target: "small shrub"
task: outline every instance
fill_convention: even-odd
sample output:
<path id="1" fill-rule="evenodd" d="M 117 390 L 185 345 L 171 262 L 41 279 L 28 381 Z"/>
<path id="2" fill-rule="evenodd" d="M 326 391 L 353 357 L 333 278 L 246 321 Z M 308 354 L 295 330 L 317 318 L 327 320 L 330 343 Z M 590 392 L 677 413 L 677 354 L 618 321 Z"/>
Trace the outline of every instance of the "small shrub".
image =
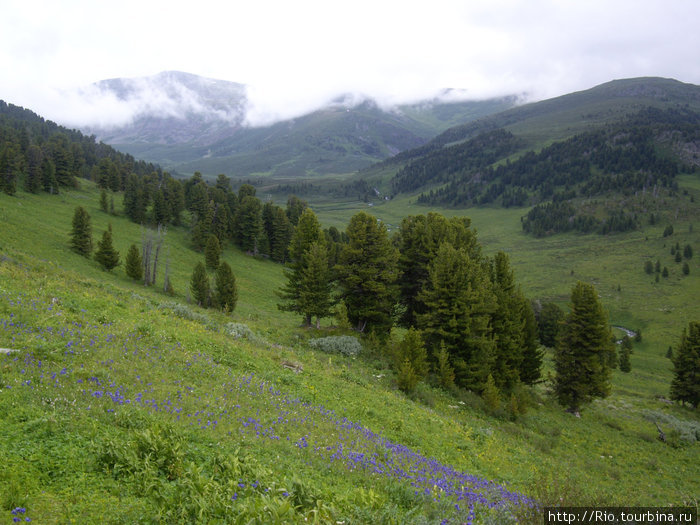
<path id="1" fill-rule="evenodd" d="M 208 329 L 216 332 L 218 329 L 217 325 L 210 318 L 203 314 L 194 311 L 187 306 L 176 302 L 166 302 L 160 304 L 159 308 L 163 310 L 168 310 L 178 317 L 188 320 L 197 322 L 203 325 Z"/>
<path id="2" fill-rule="evenodd" d="M 362 349 L 362 347 L 358 339 L 352 336 L 330 336 L 322 338 L 312 339 L 309 342 L 309 346 L 315 349 L 328 353 L 335 353 L 350 356 L 357 356 Z"/>
<path id="3" fill-rule="evenodd" d="M 237 339 L 245 339 L 251 342 L 255 342 L 259 341 L 258 336 L 246 325 L 242 323 L 227 323 L 224 328 L 225 333 Z"/>

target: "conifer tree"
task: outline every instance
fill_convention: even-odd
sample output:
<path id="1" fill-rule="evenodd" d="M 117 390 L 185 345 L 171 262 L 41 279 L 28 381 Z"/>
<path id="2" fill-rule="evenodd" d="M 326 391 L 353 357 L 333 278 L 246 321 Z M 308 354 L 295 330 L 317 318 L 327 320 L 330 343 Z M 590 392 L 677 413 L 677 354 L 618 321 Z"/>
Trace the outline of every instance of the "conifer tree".
<path id="1" fill-rule="evenodd" d="M 531 302 L 521 295 L 520 297 L 523 319 L 522 360 L 520 365 L 519 374 L 520 381 L 531 386 L 540 380 L 541 374 L 541 370 L 544 353 L 539 344 L 537 333 L 537 324 Z"/>
<path id="2" fill-rule="evenodd" d="M 304 256 L 304 265 L 299 283 L 299 299 L 301 312 L 307 320 L 316 317 L 316 327 L 320 329 L 320 319 L 331 316 L 334 304 L 332 296 L 332 283 L 330 271 L 328 267 L 328 257 L 325 243 L 322 239 L 313 243 L 306 252 Z"/>
<path id="3" fill-rule="evenodd" d="M 611 373 L 610 362 L 614 348 L 606 314 L 598 298 L 596 290 L 593 286 L 579 281 L 573 288 L 571 296 L 571 311 L 565 318 L 555 354 L 555 367 L 556 373 L 554 390 L 560 404 L 567 407 L 569 411 L 576 412 L 586 403 L 597 397 L 605 397 L 609 394 Z"/>
<path id="4" fill-rule="evenodd" d="M 419 378 L 410 361 L 407 357 L 400 364 L 397 369 L 397 382 L 399 389 L 406 393 L 411 393 L 415 388 L 419 380 Z"/>
<path id="5" fill-rule="evenodd" d="M 519 379 L 519 373 L 523 359 L 524 335 L 524 312 L 525 302 L 521 300 L 521 295 L 516 288 L 514 275 L 507 256 L 504 252 L 498 252 L 494 258 L 492 268 L 492 278 L 494 295 L 496 300 L 496 307 L 491 319 L 491 323 L 495 341 L 493 362 L 491 368 L 491 372 L 496 385 L 501 391 L 510 392 Z"/>
<path id="6" fill-rule="evenodd" d="M 319 222 L 315 214 L 311 209 L 307 208 L 303 212 L 289 244 L 289 254 L 290 260 L 284 271 L 287 282 L 277 293 L 283 302 L 278 304 L 278 308 L 283 311 L 295 312 L 304 316 L 304 326 L 310 326 L 312 314 L 307 311 L 302 296 L 304 274 L 308 260 L 305 256 L 313 244 L 320 242 L 323 238 Z"/>
<path id="7" fill-rule="evenodd" d="M 397 264 L 399 253 L 389 240 L 386 226 L 374 217 L 364 212 L 360 212 L 352 217 L 347 228 L 349 241 L 341 253 L 336 270 L 343 300 L 347 306 L 349 319 L 359 332 L 368 331 L 382 337 L 387 335 L 393 323 L 392 312 L 398 296 L 397 280 L 399 275 Z"/>
<path id="8" fill-rule="evenodd" d="M 457 250 L 449 242 L 443 242 L 430 266 L 428 282 L 425 289 L 419 294 L 419 299 L 426 307 L 426 312 L 418 315 L 418 325 L 428 346 L 435 347 L 444 342 L 455 372 L 455 383 L 460 387 L 482 392 L 491 367 L 494 346 L 491 328 L 491 315 L 497 307 L 487 269 L 483 265 L 471 258 L 464 248 Z"/>
<path id="9" fill-rule="evenodd" d="M 75 210 L 72 222 L 71 241 L 71 247 L 73 251 L 88 258 L 92 252 L 92 232 L 90 216 L 82 206 L 78 206 Z"/>
<path id="10" fill-rule="evenodd" d="M 94 256 L 96 261 L 106 270 L 110 271 L 114 268 L 119 265 L 119 253 L 113 248 L 111 225 L 103 234 L 102 239 L 98 242 L 96 251 Z"/>
<path id="11" fill-rule="evenodd" d="M 619 357 L 619 367 L 621 372 L 628 373 L 631 371 L 631 363 L 630 356 L 632 352 L 632 342 L 629 336 L 625 335 L 622 339 L 620 346 Z"/>
<path id="12" fill-rule="evenodd" d="M 207 268 L 214 269 L 218 269 L 220 262 L 221 249 L 218 238 L 214 235 L 210 234 L 208 238 L 204 252 L 205 260 Z"/>
<path id="13" fill-rule="evenodd" d="M 683 331 L 680 342 L 673 359 L 674 373 L 670 388 L 670 398 L 683 404 L 688 403 L 696 409 L 700 403 L 700 322 L 695 321 L 689 323 L 688 327 Z"/>
<path id="14" fill-rule="evenodd" d="M 562 320 L 564 319 L 565 315 L 561 308 L 554 303 L 549 302 L 543 305 L 539 313 L 538 322 L 538 330 L 540 342 L 545 346 L 551 348 L 555 347 L 559 333 Z"/>
<path id="15" fill-rule="evenodd" d="M 407 360 L 416 376 L 418 381 L 423 380 L 428 374 L 428 359 L 427 352 L 419 331 L 412 327 L 406 333 L 400 343 L 399 343 L 395 352 L 395 365 L 399 368 Z"/>
<path id="16" fill-rule="evenodd" d="M 100 209 L 106 213 L 108 212 L 109 208 L 106 190 L 102 189 L 100 195 Z"/>
<path id="17" fill-rule="evenodd" d="M 138 249 L 136 245 L 132 244 L 128 250 L 125 262 L 125 271 L 127 276 L 139 282 L 143 277 L 143 271 L 142 260 Z"/>
<path id="18" fill-rule="evenodd" d="M 259 199 L 252 195 L 248 195 L 243 197 L 239 204 L 235 221 L 236 229 L 236 242 L 244 251 L 257 254 L 262 230 L 262 220 L 261 215 L 262 209 L 262 205 Z"/>
<path id="19" fill-rule="evenodd" d="M 193 299 L 198 305 L 207 308 L 210 303 L 210 285 L 204 264 L 202 262 L 198 262 L 195 266 L 191 277 L 190 286 L 190 290 Z"/>
<path id="20" fill-rule="evenodd" d="M 449 389 L 454 386 L 454 381 L 455 377 L 454 370 L 451 366 L 449 360 L 449 355 L 444 343 L 441 340 L 439 348 L 434 357 L 434 363 L 435 361 L 434 369 L 439 385 L 445 389 Z"/>
<path id="21" fill-rule="evenodd" d="M 234 311 L 238 298 L 238 294 L 235 277 L 230 266 L 223 260 L 217 270 L 215 276 L 215 299 L 217 307 L 225 312 L 229 313 Z"/>

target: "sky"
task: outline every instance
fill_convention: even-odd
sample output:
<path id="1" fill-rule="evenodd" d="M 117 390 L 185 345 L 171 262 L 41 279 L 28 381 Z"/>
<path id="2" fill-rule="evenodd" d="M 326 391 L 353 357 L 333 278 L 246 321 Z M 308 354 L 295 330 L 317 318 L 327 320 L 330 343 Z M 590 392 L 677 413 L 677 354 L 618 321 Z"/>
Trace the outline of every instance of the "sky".
<path id="1" fill-rule="evenodd" d="M 70 0 L 4 0 L 0 16 L 0 99 L 28 108 L 59 123 L 76 125 L 120 112 L 113 101 L 76 95 L 77 91 L 105 78 L 150 76 L 169 69 L 246 84 L 253 120 L 270 121 L 312 110 L 339 93 L 363 93 L 387 105 L 429 98 L 446 88 L 455 88 L 467 98 L 477 99 L 512 94 L 525 94 L 533 101 L 588 88 L 614 79 L 657 75 L 700 85 L 700 3 L 696 0 L 399 0 L 294 0 L 214 1 L 180 2 L 152 0 L 109 2 Z"/>

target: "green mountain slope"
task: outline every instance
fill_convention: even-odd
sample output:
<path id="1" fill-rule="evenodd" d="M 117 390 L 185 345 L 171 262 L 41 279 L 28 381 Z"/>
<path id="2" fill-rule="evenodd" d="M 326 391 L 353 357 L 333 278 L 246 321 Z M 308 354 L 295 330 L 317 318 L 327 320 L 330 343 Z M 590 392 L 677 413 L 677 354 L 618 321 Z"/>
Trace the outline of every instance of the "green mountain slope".
<path id="1" fill-rule="evenodd" d="M 482 101 L 443 103 L 436 101 L 384 111 L 370 100 L 358 105 L 338 103 L 304 116 L 263 127 L 234 127 L 226 134 L 204 145 L 187 139 L 168 144 L 150 141 L 128 142 L 109 142 L 116 147 L 140 157 L 156 161 L 173 171 L 188 175 L 197 170 L 208 176 L 223 173 L 238 177 L 258 174 L 285 177 L 300 177 L 352 172 L 400 152 L 420 145 L 455 123 L 462 123 L 512 106 L 515 101 L 512 97 Z"/>

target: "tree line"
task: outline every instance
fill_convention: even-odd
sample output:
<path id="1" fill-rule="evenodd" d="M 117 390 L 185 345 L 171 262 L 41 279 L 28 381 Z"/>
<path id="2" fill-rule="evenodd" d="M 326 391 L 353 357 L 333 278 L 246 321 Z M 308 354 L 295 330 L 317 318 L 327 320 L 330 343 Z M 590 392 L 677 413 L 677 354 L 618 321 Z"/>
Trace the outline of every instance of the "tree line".
<path id="1" fill-rule="evenodd" d="M 78 177 L 93 180 L 110 177 L 115 192 L 124 188 L 124 182 L 129 174 L 141 175 L 160 172 L 160 168 L 152 164 L 136 160 L 130 155 L 121 153 L 101 142 L 97 142 L 94 136 L 86 136 L 75 130 L 71 130 L 44 119 L 31 111 L 0 100 L 0 191 L 13 196 L 20 183 L 26 191 L 33 193 L 47 192 L 55 195 L 63 188 L 72 188 L 78 186 Z"/>
<path id="2" fill-rule="evenodd" d="M 495 203 L 508 206 L 542 202 L 553 198 L 557 192 L 567 192 L 570 198 L 598 195 L 609 191 L 628 192 L 657 186 L 674 188 L 674 178 L 681 170 L 693 170 L 664 150 L 671 151 L 677 145 L 696 140 L 700 115 L 689 110 L 647 108 L 623 121 L 603 128 L 578 134 L 566 140 L 553 143 L 538 152 L 528 151 L 515 160 L 494 164 L 519 150 L 522 146 L 519 140 L 504 130 L 489 131 L 462 143 L 432 150 L 408 163 L 392 178 L 392 188 L 397 192 L 413 191 L 424 186 L 441 185 L 419 195 L 418 202 L 459 207 Z"/>

